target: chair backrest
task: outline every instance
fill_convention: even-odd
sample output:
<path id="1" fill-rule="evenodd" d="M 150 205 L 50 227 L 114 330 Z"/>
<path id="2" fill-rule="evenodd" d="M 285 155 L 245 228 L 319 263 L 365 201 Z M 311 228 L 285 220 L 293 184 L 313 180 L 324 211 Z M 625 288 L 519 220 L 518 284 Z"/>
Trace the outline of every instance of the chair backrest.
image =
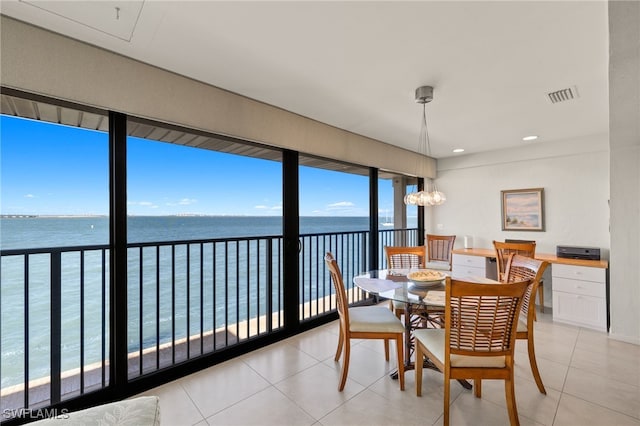
<path id="1" fill-rule="evenodd" d="M 492 241 L 496 252 L 496 258 L 498 277 L 499 281 L 504 281 L 504 273 L 505 275 L 507 261 L 510 254 L 516 254 L 527 257 L 533 258 L 535 255 L 535 251 L 536 245 L 535 241 L 527 242 L 506 242 Z"/>
<path id="2" fill-rule="evenodd" d="M 342 330 L 349 331 L 349 316 L 348 307 L 349 305 L 341 271 L 332 253 L 327 252 L 325 256 L 325 262 L 330 273 L 332 283 L 333 283 L 336 295 L 336 303 L 340 321 L 343 327 Z"/>
<path id="3" fill-rule="evenodd" d="M 523 297 L 531 280 L 527 280 L 507 285 L 487 284 L 481 284 L 446 278 L 445 339 L 445 358 L 449 359 L 450 354 L 477 356 L 492 356 L 513 355 L 517 326 L 517 322 Z"/>
<path id="4" fill-rule="evenodd" d="M 532 280 L 531 284 L 527 289 L 524 296 L 521 308 L 521 315 L 524 315 L 528 322 L 533 321 L 535 312 L 535 298 L 540 282 L 545 271 L 549 264 L 547 261 L 543 261 L 515 254 L 509 255 L 505 271 L 504 282 L 509 283 L 517 282 L 525 280 Z"/>
<path id="5" fill-rule="evenodd" d="M 387 262 L 387 266 L 389 269 L 394 268 L 416 268 L 424 265 L 425 253 L 425 246 L 385 246 L 384 248 Z"/>
<path id="6" fill-rule="evenodd" d="M 455 235 L 440 235 L 426 234 L 425 243 L 427 250 L 427 262 L 438 261 L 448 262 L 451 267 L 452 259 L 452 250 L 453 250 L 456 237 Z"/>

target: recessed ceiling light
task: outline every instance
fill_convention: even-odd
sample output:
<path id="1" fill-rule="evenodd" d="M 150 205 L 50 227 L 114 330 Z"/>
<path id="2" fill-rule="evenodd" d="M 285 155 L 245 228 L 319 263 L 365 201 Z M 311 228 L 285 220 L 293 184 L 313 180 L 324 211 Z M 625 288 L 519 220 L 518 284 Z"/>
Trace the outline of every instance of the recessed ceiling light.
<path id="1" fill-rule="evenodd" d="M 457 148 L 452 150 L 454 151 L 452 152 L 457 153 L 463 152 L 466 151 L 462 148 Z"/>
<path id="2" fill-rule="evenodd" d="M 523 141 L 530 141 L 535 140 L 539 137 L 538 136 L 532 135 L 531 136 L 527 136 L 522 138 Z"/>

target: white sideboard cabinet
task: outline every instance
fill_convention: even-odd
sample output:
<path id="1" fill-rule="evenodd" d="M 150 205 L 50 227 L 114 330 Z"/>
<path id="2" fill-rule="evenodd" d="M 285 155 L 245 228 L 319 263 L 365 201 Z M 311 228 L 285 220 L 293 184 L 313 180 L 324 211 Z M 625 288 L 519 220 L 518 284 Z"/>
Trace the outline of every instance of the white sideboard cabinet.
<path id="1" fill-rule="evenodd" d="M 551 269 L 552 275 L 553 320 L 607 332 L 607 294 L 606 269 L 602 268 L 560 264 L 554 264 Z"/>

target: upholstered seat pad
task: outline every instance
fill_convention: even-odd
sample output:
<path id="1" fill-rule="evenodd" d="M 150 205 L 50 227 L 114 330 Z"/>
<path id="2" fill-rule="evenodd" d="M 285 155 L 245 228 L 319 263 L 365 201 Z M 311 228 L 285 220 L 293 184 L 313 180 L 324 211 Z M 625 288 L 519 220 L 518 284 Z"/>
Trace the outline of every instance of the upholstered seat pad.
<path id="1" fill-rule="evenodd" d="M 418 329 L 414 331 L 414 337 L 424 345 L 440 362 L 444 363 L 445 345 L 445 329 Z M 500 368 L 505 367 L 505 356 L 468 356 L 451 354 L 451 367 Z"/>
<path id="2" fill-rule="evenodd" d="M 431 269 L 448 271 L 452 269 L 449 263 L 444 261 L 429 261 L 423 266 L 427 269 Z"/>
<path id="3" fill-rule="evenodd" d="M 520 319 L 519 319 L 517 327 L 517 332 L 527 332 L 528 330 L 527 323 L 524 321 Z"/>
<path id="4" fill-rule="evenodd" d="M 353 332 L 389 332 L 393 333 L 400 332 L 404 332 L 404 327 L 399 319 L 388 309 L 384 307 L 373 306 L 371 307 L 357 307 L 349 309 L 349 318 L 350 322 L 349 329 Z"/>

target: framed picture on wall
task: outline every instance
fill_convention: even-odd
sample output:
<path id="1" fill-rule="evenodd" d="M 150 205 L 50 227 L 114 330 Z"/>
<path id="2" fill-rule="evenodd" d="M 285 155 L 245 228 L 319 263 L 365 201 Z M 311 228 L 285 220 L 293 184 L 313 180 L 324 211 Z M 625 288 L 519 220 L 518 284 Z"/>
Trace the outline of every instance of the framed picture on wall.
<path id="1" fill-rule="evenodd" d="M 501 191 L 502 205 L 502 231 L 544 231 L 544 188 L 533 188 L 529 189 L 505 190 Z"/>

